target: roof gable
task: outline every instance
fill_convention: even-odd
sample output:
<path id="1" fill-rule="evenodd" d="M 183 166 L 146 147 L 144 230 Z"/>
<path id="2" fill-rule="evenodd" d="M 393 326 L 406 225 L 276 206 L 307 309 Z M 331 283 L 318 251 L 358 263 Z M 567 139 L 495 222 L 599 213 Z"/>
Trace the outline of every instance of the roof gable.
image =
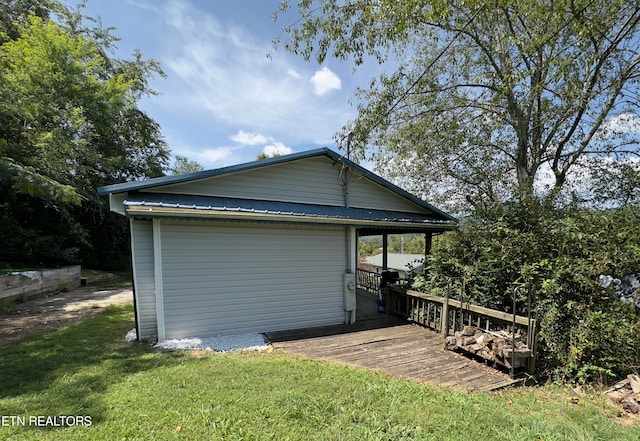
<path id="1" fill-rule="evenodd" d="M 293 161 L 309 157 L 317 156 L 325 151 L 331 151 L 328 149 L 318 149 L 293 154 L 259 160 L 220 168 L 179 175 L 166 176 L 148 179 L 143 181 L 128 182 L 100 187 L 98 189 L 98 194 L 106 194 L 121 193 L 136 190 L 141 190 L 158 187 L 166 185 L 194 181 L 206 178 L 225 175 L 243 171 L 265 167 L 276 164 Z"/>
<path id="2" fill-rule="evenodd" d="M 112 185 L 98 188 L 100 194 L 121 194 L 130 192 L 247 199 L 340 207 L 345 206 L 359 208 L 426 214 L 432 219 L 455 222 L 454 218 L 329 149 L 324 148 L 212 170 L 182 175 L 157 178 L 144 181 Z"/>

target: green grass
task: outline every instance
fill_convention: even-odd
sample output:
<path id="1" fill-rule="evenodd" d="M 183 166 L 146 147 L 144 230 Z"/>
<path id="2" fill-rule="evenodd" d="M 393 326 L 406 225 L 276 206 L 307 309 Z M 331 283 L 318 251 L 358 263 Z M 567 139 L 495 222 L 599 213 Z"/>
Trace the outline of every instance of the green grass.
<path id="1" fill-rule="evenodd" d="M 419 385 L 373 372 L 313 361 L 279 352 L 218 354 L 213 353 L 159 352 L 146 345 L 124 342 L 124 334 L 133 327 L 132 307 L 109 307 L 97 318 L 44 335 L 0 348 L 0 416 L 32 416 L 87 415 L 91 417 L 92 426 L 61 427 L 9 426 L 0 427 L 0 439 L 7 440 L 414 440 L 640 440 L 640 425 L 625 426 L 615 423 L 615 411 L 604 406 L 597 394 L 583 396 L 576 402 L 567 389 L 552 387 L 514 389 L 495 394 L 476 393 L 470 394 Z"/>
<path id="2" fill-rule="evenodd" d="M 88 279 L 92 286 L 132 286 L 132 274 L 130 270 L 122 271 L 106 271 L 81 268 L 81 277 Z M 112 275 L 115 277 L 102 281 L 91 281 L 101 277 L 99 276 Z"/>

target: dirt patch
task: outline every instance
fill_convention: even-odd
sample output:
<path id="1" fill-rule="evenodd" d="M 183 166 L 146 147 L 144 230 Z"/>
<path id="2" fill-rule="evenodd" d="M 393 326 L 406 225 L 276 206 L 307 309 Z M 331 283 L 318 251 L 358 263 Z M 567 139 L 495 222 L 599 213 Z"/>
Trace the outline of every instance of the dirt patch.
<path id="1" fill-rule="evenodd" d="M 133 295 L 131 287 L 94 287 L 90 286 L 76 289 L 72 291 L 58 293 L 36 298 L 23 303 L 15 304 L 9 312 L 0 313 L 0 345 L 20 340 L 25 337 L 50 332 L 64 326 L 94 317 L 106 306 L 129 304 L 133 303 Z"/>

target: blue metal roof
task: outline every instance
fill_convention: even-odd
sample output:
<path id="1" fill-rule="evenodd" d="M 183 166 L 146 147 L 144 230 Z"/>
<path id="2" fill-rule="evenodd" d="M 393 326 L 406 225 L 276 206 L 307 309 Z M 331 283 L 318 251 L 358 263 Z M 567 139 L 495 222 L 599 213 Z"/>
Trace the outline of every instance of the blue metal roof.
<path id="1" fill-rule="evenodd" d="M 161 187 L 166 185 L 182 183 L 265 167 L 318 156 L 325 156 L 337 162 L 344 164 L 369 179 L 422 207 L 432 212 L 442 220 L 457 222 L 457 219 L 377 175 L 364 168 L 341 155 L 327 148 L 321 148 L 312 150 L 235 165 L 217 169 L 180 175 L 167 176 L 140 181 L 110 185 L 98 188 L 98 194 L 105 194 L 122 193 Z"/>
<path id="2" fill-rule="evenodd" d="M 124 204 L 127 209 L 134 206 L 188 209 L 207 211 L 250 213 L 272 215 L 284 215 L 298 217 L 325 219 L 338 219 L 348 221 L 375 221 L 411 224 L 440 225 L 445 228 L 456 225 L 451 220 L 444 220 L 438 216 L 428 216 L 424 214 L 359 208 L 274 201 L 205 196 L 185 195 L 137 192 L 127 194 Z"/>

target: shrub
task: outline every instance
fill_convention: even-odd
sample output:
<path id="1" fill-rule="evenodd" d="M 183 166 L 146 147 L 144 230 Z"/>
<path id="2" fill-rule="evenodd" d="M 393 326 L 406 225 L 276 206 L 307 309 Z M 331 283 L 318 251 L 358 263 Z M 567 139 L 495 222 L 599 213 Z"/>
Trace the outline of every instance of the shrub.
<path id="1" fill-rule="evenodd" d="M 591 382 L 596 381 L 607 382 L 624 375 L 640 365 L 640 320 L 637 309 L 630 305 L 622 305 L 616 297 L 598 285 L 598 275 L 607 274 L 617 277 L 640 271 L 640 231 L 638 227 L 638 207 L 602 211 L 583 209 L 549 209 L 537 203 L 502 206 L 489 217 L 468 219 L 462 224 L 460 231 L 439 237 L 428 260 L 427 278 L 442 280 L 449 277 L 464 278 L 464 296 L 473 302 L 487 307 L 511 312 L 515 283 L 527 283 L 532 289 L 531 313 L 540 325 L 538 344 L 538 372 L 539 376 L 568 381 Z M 528 304 L 522 292 L 517 300 L 518 313 L 526 316 Z"/>

